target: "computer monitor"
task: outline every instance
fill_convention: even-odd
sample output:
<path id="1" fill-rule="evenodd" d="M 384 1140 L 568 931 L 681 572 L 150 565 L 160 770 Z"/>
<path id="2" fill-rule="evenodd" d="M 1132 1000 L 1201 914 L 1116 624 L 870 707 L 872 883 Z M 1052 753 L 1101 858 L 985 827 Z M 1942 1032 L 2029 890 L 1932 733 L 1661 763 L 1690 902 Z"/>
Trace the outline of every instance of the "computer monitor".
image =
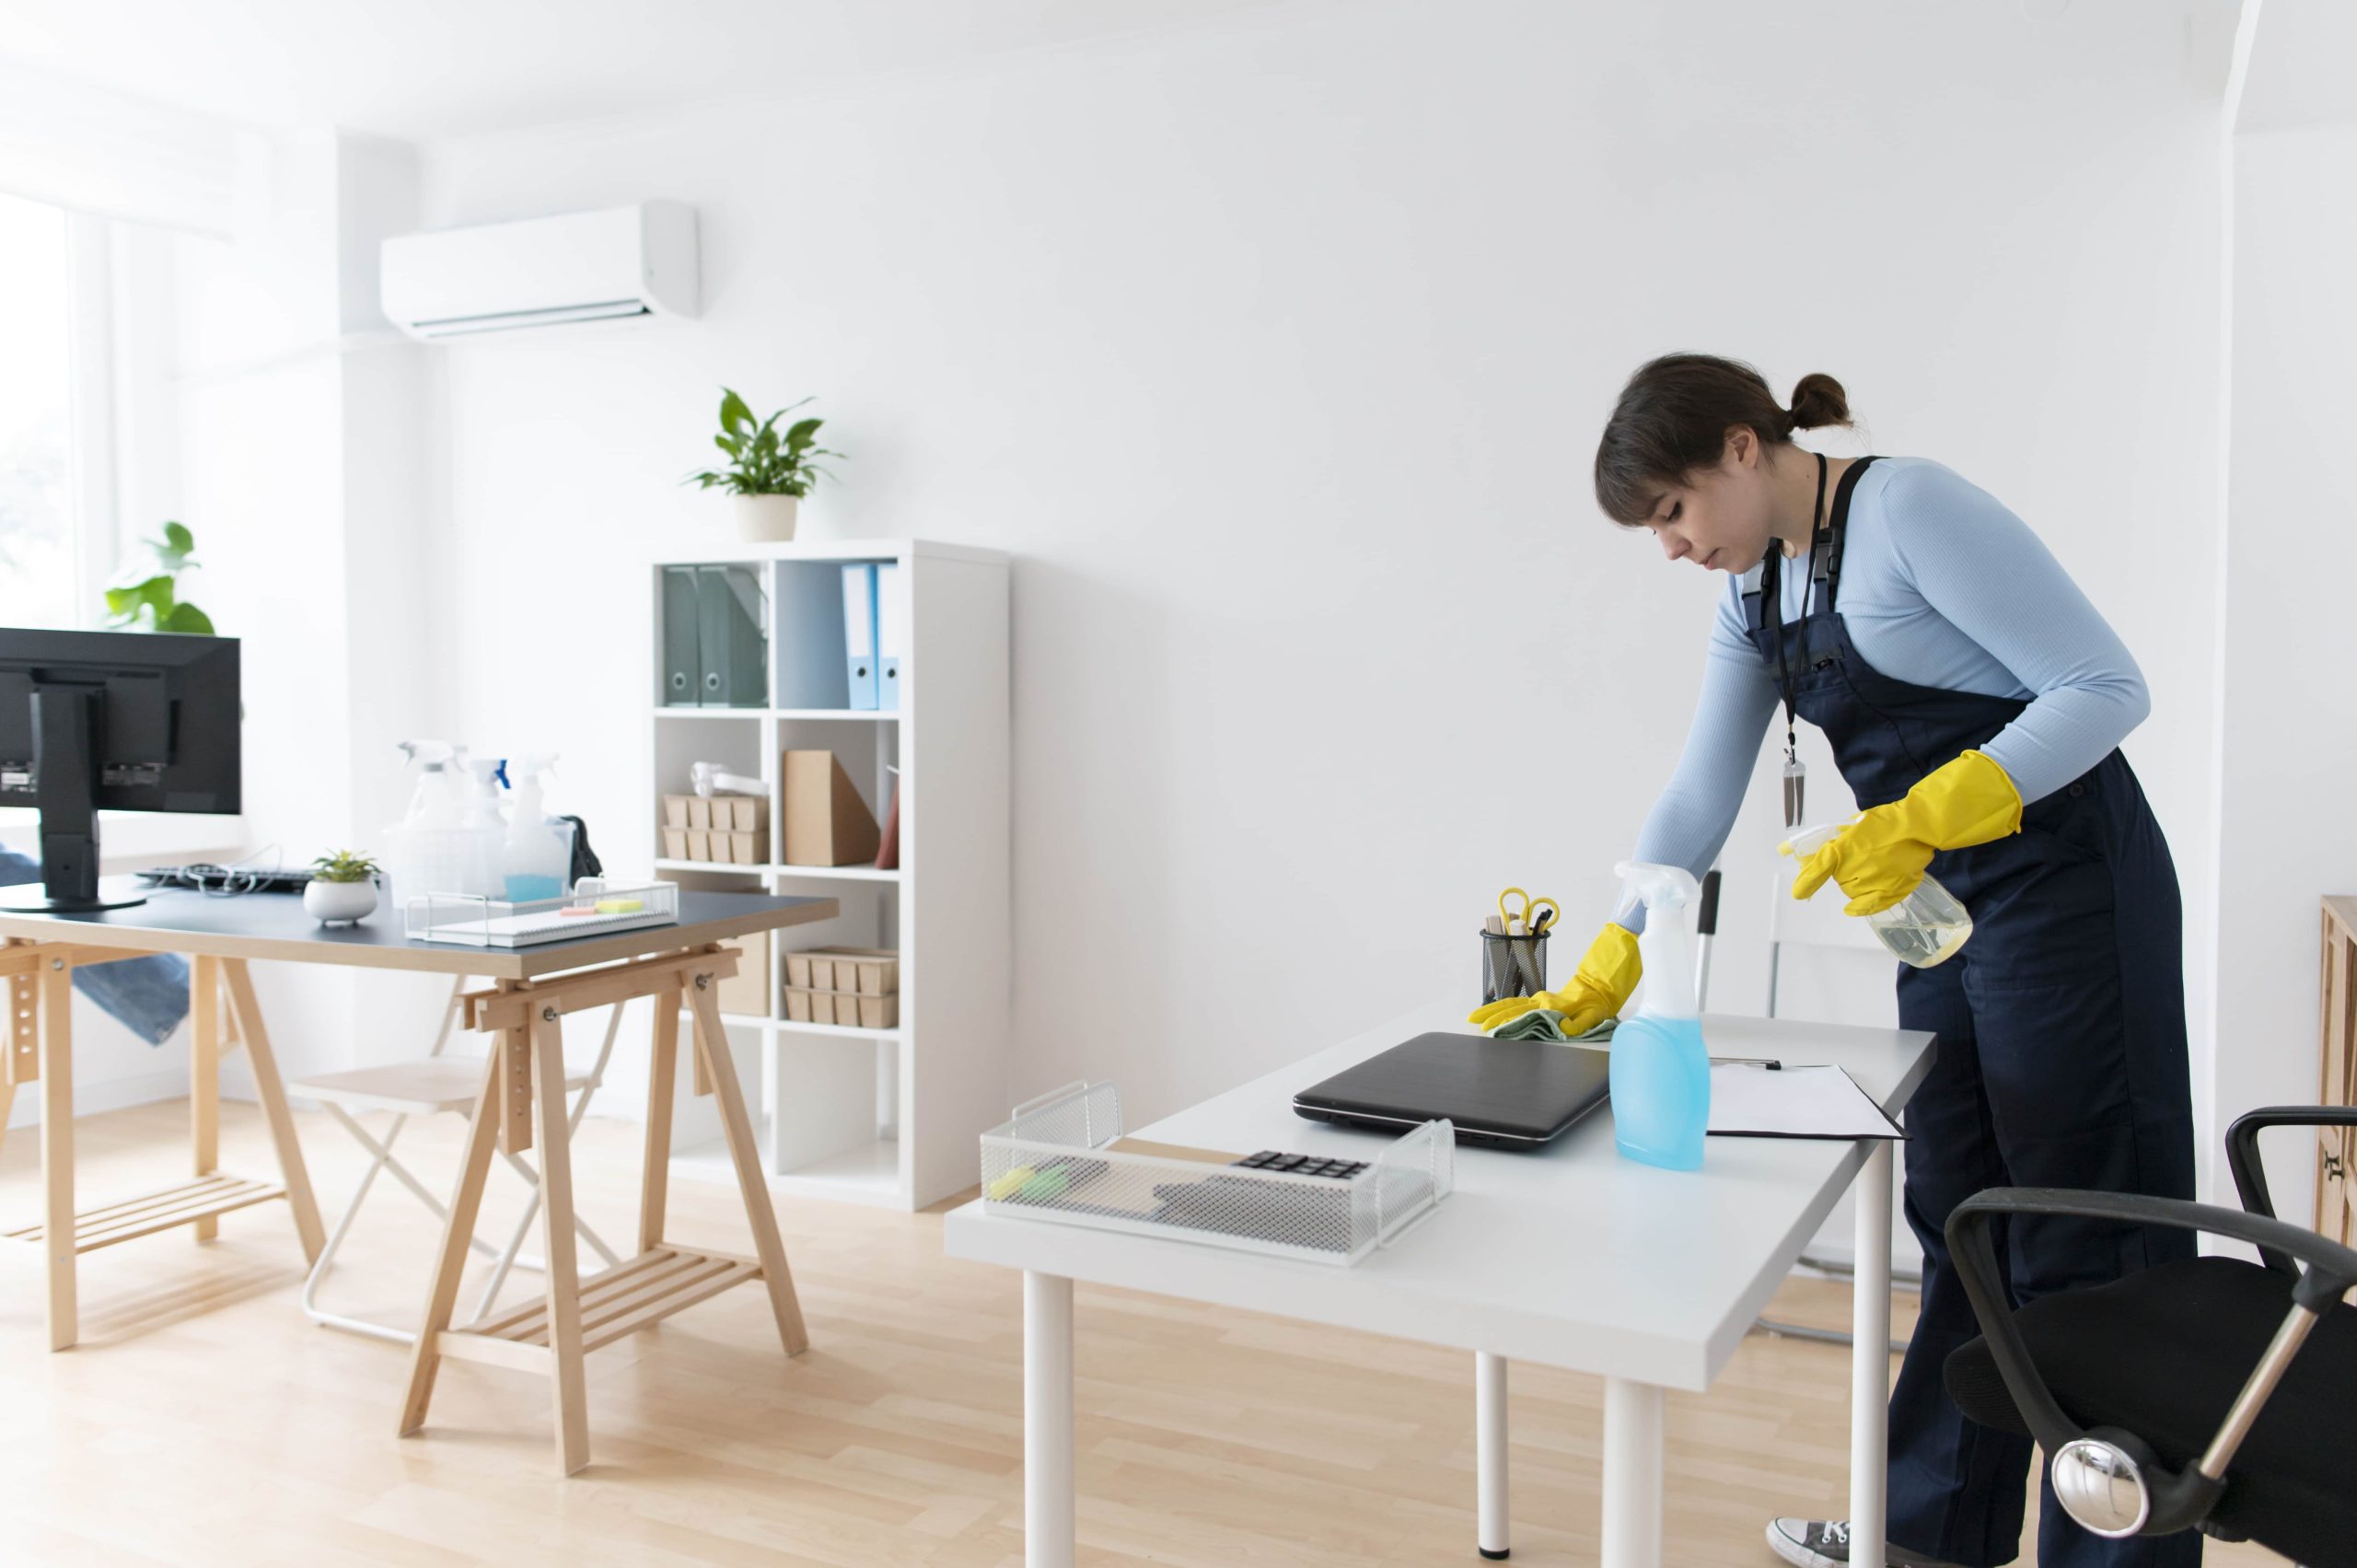
<path id="1" fill-rule="evenodd" d="M 16 912 L 80 912 L 134 905 L 141 898 L 100 899 L 99 809 L 231 814 L 240 810 L 239 643 L 236 639 L 197 635 L 0 628 L 0 803 L 38 807 L 42 881 L 39 895 L 0 887 L 0 907 Z"/>

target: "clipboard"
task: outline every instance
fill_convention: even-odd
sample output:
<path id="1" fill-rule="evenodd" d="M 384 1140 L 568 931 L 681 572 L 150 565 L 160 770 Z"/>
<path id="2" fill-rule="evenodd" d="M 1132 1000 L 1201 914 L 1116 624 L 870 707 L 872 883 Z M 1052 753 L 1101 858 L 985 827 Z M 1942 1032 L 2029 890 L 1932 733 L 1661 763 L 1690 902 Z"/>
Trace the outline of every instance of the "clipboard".
<path id="1" fill-rule="evenodd" d="M 1727 1063 L 1712 1066 L 1709 1135 L 1842 1141 L 1904 1140 L 1906 1134 L 1840 1066 L 1787 1066 L 1775 1070 L 1747 1064 Z"/>

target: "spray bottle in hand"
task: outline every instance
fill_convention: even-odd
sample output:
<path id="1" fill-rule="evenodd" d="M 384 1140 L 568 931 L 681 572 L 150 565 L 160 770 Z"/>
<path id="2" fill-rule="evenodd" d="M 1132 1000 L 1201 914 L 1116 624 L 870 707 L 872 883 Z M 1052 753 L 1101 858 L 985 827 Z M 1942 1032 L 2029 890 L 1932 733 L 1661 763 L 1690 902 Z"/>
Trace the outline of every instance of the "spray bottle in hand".
<path id="1" fill-rule="evenodd" d="M 1693 875 L 1680 867 L 1624 862 L 1615 869 L 1646 910 L 1646 926 L 1639 941 L 1644 981 L 1641 1005 L 1619 1025 L 1611 1040 L 1609 1071 L 1610 1103 L 1618 1151 L 1626 1157 L 1674 1170 L 1701 1167 L 1709 1112 L 1710 1070 L 1693 986 L 1694 965 L 1682 909 L 1700 896 Z"/>

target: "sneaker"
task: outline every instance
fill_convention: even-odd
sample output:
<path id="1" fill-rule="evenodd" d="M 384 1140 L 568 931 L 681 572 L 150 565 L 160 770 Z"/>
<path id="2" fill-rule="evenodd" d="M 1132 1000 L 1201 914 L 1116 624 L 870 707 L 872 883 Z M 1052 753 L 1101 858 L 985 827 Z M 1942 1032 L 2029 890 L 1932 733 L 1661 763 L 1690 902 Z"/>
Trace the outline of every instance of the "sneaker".
<path id="1" fill-rule="evenodd" d="M 1799 1568 L 1846 1568 L 1850 1562 L 1850 1527 L 1847 1521 L 1818 1521 L 1782 1517 L 1771 1520 L 1766 1529 L 1766 1541 L 1781 1559 Z M 1954 1568 L 1887 1543 L 1884 1556 L 1890 1568 Z"/>

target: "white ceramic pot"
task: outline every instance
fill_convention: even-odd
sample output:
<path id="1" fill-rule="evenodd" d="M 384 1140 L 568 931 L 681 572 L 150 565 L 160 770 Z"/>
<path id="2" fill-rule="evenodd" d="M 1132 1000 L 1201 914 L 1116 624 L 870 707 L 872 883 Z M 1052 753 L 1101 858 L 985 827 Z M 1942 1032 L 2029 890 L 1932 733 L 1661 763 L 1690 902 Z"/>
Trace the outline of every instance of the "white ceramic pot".
<path id="1" fill-rule="evenodd" d="M 756 542 L 782 542 L 793 540 L 797 519 L 798 497 L 784 494 L 737 494 L 732 497 L 740 540 Z"/>
<path id="2" fill-rule="evenodd" d="M 316 878 L 305 886 L 303 899 L 306 911 L 324 925 L 349 925 L 373 912 L 378 904 L 377 892 L 372 881 L 331 882 Z"/>

